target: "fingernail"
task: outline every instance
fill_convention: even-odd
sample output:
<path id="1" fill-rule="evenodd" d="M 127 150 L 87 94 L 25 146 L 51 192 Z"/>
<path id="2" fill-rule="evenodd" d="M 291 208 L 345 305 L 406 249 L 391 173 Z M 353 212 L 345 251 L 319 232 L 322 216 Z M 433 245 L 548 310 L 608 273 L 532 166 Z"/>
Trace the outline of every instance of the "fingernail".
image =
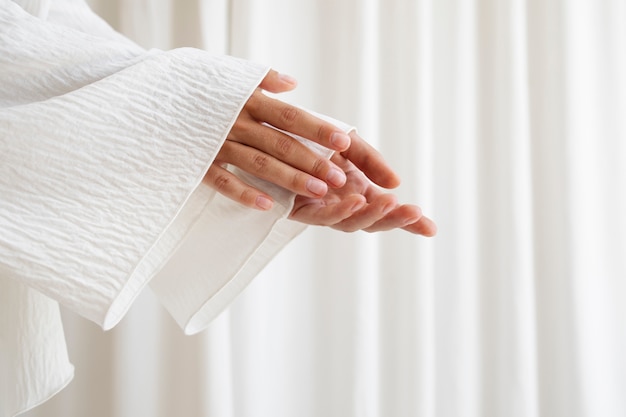
<path id="1" fill-rule="evenodd" d="M 295 85 L 297 84 L 297 80 L 293 77 L 289 75 L 280 73 L 282 74 L 280 74 L 278 75 L 279 79 L 284 82 L 290 84 Z"/>
<path id="2" fill-rule="evenodd" d="M 412 218 L 410 219 L 406 219 L 400 227 L 403 227 L 414 224 L 415 223 L 421 219 L 419 218 Z"/>
<path id="3" fill-rule="evenodd" d="M 331 143 L 335 148 L 343 150 L 347 149 L 350 145 L 350 138 L 347 134 L 338 132 L 333 132 L 330 139 Z"/>
<path id="4" fill-rule="evenodd" d="M 397 203 L 392 203 L 385 205 L 383 208 L 383 214 L 385 215 L 389 213 L 397 207 Z"/>
<path id="5" fill-rule="evenodd" d="M 340 187 L 344 185 L 347 179 L 345 173 L 341 170 L 335 168 L 331 168 L 327 174 L 326 179 L 330 184 L 336 187 Z"/>
<path id="6" fill-rule="evenodd" d="M 264 196 L 258 196 L 255 202 L 257 206 L 263 210 L 268 210 L 272 208 L 273 204 L 272 200 Z"/>
<path id="7" fill-rule="evenodd" d="M 306 187 L 308 191 L 316 195 L 321 196 L 325 195 L 328 189 L 326 184 L 322 181 L 315 179 L 309 179 L 306 184 Z"/>
<path id="8" fill-rule="evenodd" d="M 360 201 L 356 203 L 351 207 L 351 211 L 354 212 L 358 211 L 359 210 L 365 205 L 365 201 Z"/>

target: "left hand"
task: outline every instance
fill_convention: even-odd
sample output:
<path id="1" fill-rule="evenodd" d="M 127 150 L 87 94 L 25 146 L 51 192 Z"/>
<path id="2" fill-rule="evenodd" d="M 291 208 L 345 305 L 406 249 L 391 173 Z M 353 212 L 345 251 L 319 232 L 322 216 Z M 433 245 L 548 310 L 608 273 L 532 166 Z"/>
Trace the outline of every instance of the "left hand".
<path id="1" fill-rule="evenodd" d="M 305 197 L 301 195 L 297 195 L 290 219 L 308 224 L 326 226 L 346 232 L 361 230 L 368 232 L 377 232 L 401 228 L 411 233 L 426 236 L 434 236 L 436 232 L 436 224 L 430 219 L 422 215 L 421 208 L 412 204 L 399 204 L 395 195 L 381 190 L 376 184 L 388 188 L 393 188 L 399 185 L 399 178 L 384 160 L 380 154 L 364 141 L 355 132 L 351 133 L 352 144 L 350 149 L 342 153 L 337 153 L 330 159 L 346 172 L 347 180 L 343 187 L 329 190 L 325 196 L 318 198 Z"/>
<path id="2" fill-rule="evenodd" d="M 268 181 L 298 194 L 319 198 L 327 192 L 328 188 L 343 186 L 346 178 L 344 172 L 327 159 L 317 154 L 290 136 L 276 129 L 299 135 L 330 149 L 337 151 L 344 151 L 351 145 L 349 136 L 329 122 L 324 121 L 307 112 L 296 107 L 265 95 L 262 89 L 276 94 L 295 88 L 295 81 L 271 70 L 245 104 L 215 159 L 204 178 L 204 182 L 222 194 L 249 207 L 264 210 L 270 209 L 273 203 L 272 198 L 267 194 L 247 184 L 224 167 L 228 165 L 233 165 L 257 177 Z"/>

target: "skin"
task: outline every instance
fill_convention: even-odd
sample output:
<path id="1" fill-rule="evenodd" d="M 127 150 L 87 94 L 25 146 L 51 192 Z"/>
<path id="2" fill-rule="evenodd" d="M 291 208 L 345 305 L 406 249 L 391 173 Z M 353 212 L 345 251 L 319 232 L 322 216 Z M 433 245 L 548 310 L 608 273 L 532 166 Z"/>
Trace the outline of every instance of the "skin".
<path id="1" fill-rule="evenodd" d="M 380 187 L 390 189 L 400 185 L 400 179 L 379 153 L 353 131 L 348 136 L 333 125 L 289 104 L 266 96 L 262 90 L 277 93 L 288 91 L 296 87 L 295 79 L 271 70 L 245 105 L 204 180 L 208 184 L 222 194 L 246 206 L 262 210 L 269 210 L 273 203 L 271 196 L 245 183 L 225 168 L 225 164 L 231 164 L 258 177 L 272 182 L 297 194 L 290 218 L 306 224 L 326 226 L 346 232 L 358 231 L 377 232 L 400 228 L 414 234 L 433 236 L 437 231 L 433 221 L 423 215 L 417 205 L 398 203 L 396 195 L 383 191 Z M 322 158 L 289 136 L 262 124 L 265 123 L 303 137 L 336 151 L 330 160 Z"/>
<path id="2" fill-rule="evenodd" d="M 400 204 L 395 194 L 382 191 L 380 187 L 393 188 L 399 185 L 400 179 L 378 152 L 357 135 L 356 132 L 351 132 L 352 146 L 348 151 L 334 154 L 331 160 L 345 171 L 347 178 L 346 185 L 337 189 L 330 189 L 326 195 L 320 198 L 313 198 L 297 195 L 290 218 L 308 224 L 326 226 L 346 232 L 362 230 L 368 232 L 379 232 L 400 228 L 411 233 L 429 237 L 435 235 L 437 230 L 435 223 L 423 214 L 418 206 L 411 204 Z"/>
<path id="3" fill-rule="evenodd" d="M 345 173 L 335 164 L 320 156 L 289 136 L 262 124 L 267 123 L 280 129 L 305 137 L 330 149 L 342 152 L 350 147 L 350 137 L 333 125 L 291 105 L 266 96 L 262 91 L 281 92 L 295 88 L 295 82 L 290 82 L 275 71 L 271 71 L 252 95 L 243 108 L 205 179 L 221 193 L 247 206 L 262 209 L 268 209 L 272 206 L 259 205 L 259 199 L 271 201 L 270 196 L 242 182 L 235 176 L 222 167 L 226 164 L 234 165 L 258 177 L 272 182 L 297 194 L 312 197 L 322 197 L 328 191 L 328 187 L 342 187 L 346 180 Z"/>

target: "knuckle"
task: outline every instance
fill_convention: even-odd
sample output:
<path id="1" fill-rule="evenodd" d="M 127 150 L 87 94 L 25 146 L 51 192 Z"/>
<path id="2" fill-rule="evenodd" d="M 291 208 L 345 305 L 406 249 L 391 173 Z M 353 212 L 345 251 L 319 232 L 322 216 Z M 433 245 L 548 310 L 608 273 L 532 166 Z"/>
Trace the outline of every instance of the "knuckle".
<path id="1" fill-rule="evenodd" d="M 281 136 L 278 140 L 276 144 L 277 152 L 278 150 L 279 155 L 283 156 L 288 155 L 292 152 L 294 144 L 294 140 L 289 137 L 285 136 Z"/>
<path id="2" fill-rule="evenodd" d="M 229 189 L 231 184 L 231 180 L 228 176 L 223 174 L 220 174 L 215 177 L 214 182 L 215 189 L 221 192 L 225 191 Z"/>
<path id="3" fill-rule="evenodd" d="M 264 154 L 256 154 L 253 158 L 253 165 L 258 172 L 261 172 L 267 170 L 270 161 L 268 156 Z"/>
<path id="4" fill-rule="evenodd" d="M 292 189 L 300 189 L 302 185 L 306 180 L 303 175 L 299 172 L 292 174 L 291 181 L 290 180 Z"/>
<path id="5" fill-rule="evenodd" d="M 300 111 L 296 108 L 292 106 L 285 106 L 281 111 L 280 117 L 283 122 L 290 126 L 291 125 L 297 120 L 300 115 Z"/>
<path id="6" fill-rule="evenodd" d="M 317 158 L 313 164 L 312 169 L 312 173 L 316 174 L 320 174 L 324 172 L 328 164 L 328 160 L 321 158 Z"/>
<path id="7" fill-rule="evenodd" d="M 251 205 L 254 201 L 255 197 L 254 193 L 251 189 L 247 188 L 240 193 L 240 201 L 244 203 L 244 204 Z"/>
<path id="8" fill-rule="evenodd" d="M 323 124 L 322 124 L 318 127 L 316 137 L 318 141 L 323 142 L 325 139 L 329 138 L 331 133 L 327 126 Z"/>

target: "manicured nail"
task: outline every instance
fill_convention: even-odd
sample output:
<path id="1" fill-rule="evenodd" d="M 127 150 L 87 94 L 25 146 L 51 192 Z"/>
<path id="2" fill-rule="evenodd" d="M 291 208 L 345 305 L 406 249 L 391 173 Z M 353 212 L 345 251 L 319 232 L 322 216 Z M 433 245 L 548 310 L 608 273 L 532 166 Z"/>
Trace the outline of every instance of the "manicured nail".
<path id="1" fill-rule="evenodd" d="M 351 212 L 355 212 L 359 210 L 365 205 L 365 201 L 360 201 L 356 203 L 351 207 Z"/>
<path id="2" fill-rule="evenodd" d="M 333 132 L 330 139 L 331 143 L 335 148 L 343 150 L 347 149 L 350 145 L 351 140 L 350 139 L 350 138 L 347 134 L 338 132 Z"/>
<path id="3" fill-rule="evenodd" d="M 388 204 L 383 207 L 383 214 L 385 215 L 389 213 L 397 207 L 399 205 L 396 203 L 391 203 L 389 204 Z"/>
<path id="4" fill-rule="evenodd" d="M 328 190 L 327 184 L 322 181 L 315 179 L 309 179 L 306 184 L 306 187 L 308 191 L 318 196 L 322 196 L 325 195 Z"/>
<path id="5" fill-rule="evenodd" d="M 341 170 L 335 168 L 331 168 L 327 174 L 326 179 L 330 184 L 336 187 L 342 187 L 345 183 L 347 179 L 345 173 Z"/>
<path id="6" fill-rule="evenodd" d="M 414 218 L 406 219 L 400 227 L 404 227 L 415 223 L 421 219 L 421 217 L 412 217 Z"/>
<path id="7" fill-rule="evenodd" d="M 255 202 L 257 206 L 258 207 L 263 210 L 268 210 L 272 208 L 273 204 L 272 200 L 264 196 L 258 196 Z"/>
<path id="8" fill-rule="evenodd" d="M 297 84 L 297 80 L 293 77 L 289 75 L 280 73 L 282 74 L 280 74 L 278 75 L 279 79 L 284 82 L 292 85 L 296 85 Z"/>

